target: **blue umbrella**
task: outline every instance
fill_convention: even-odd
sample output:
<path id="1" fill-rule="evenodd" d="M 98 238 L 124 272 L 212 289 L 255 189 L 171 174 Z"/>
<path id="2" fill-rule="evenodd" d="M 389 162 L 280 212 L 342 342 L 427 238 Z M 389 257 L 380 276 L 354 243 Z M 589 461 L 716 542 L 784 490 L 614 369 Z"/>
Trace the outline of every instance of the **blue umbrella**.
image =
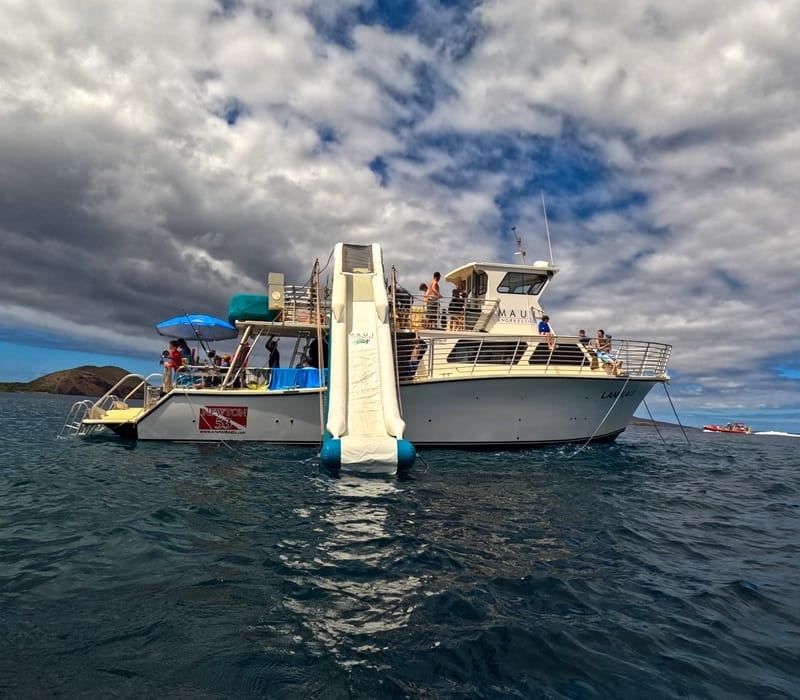
<path id="1" fill-rule="evenodd" d="M 238 336 L 237 328 L 225 320 L 202 314 L 184 314 L 184 315 L 169 319 L 156 324 L 156 330 L 161 335 L 175 338 L 196 339 L 200 341 L 214 341 L 234 338 Z"/>

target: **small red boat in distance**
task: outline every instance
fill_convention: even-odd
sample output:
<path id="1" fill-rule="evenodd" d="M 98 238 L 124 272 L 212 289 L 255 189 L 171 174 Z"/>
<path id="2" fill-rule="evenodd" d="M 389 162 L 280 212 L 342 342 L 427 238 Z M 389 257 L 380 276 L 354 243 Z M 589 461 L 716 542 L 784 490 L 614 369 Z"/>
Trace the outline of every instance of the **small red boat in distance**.
<path id="1" fill-rule="evenodd" d="M 752 430 L 749 426 L 742 422 L 730 422 L 725 425 L 706 425 L 703 427 L 703 431 L 710 432 L 737 433 L 742 434 L 751 434 Z"/>

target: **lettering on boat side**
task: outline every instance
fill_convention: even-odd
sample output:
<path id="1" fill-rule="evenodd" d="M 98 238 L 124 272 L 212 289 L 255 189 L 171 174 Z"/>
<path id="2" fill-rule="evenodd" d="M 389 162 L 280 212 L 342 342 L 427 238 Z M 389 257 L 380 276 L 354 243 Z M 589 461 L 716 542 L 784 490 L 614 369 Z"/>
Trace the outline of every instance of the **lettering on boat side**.
<path id="1" fill-rule="evenodd" d="M 615 391 L 611 391 L 603 392 L 600 398 L 603 399 L 615 399 L 621 395 L 621 397 L 629 397 L 634 395 L 634 392 L 631 388 L 623 392 Z"/>
<path id="2" fill-rule="evenodd" d="M 502 307 L 498 307 L 498 317 L 501 322 L 510 323 L 527 323 L 531 321 L 529 317 L 530 315 L 527 309 L 517 309 L 519 310 L 512 309 L 508 311 Z"/>
<path id="3" fill-rule="evenodd" d="M 247 425 L 248 406 L 201 406 L 199 412 L 199 420 L 198 425 L 199 431 L 204 433 L 215 432 L 245 432 Z"/>

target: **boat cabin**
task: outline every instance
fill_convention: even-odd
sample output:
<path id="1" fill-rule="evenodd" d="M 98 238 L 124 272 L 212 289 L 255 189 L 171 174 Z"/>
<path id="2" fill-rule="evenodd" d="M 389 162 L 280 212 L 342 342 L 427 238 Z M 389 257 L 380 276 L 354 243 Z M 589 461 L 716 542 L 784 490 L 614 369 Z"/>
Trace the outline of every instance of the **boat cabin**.
<path id="1" fill-rule="evenodd" d="M 446 281 L 458 286 L 463 282 L 467 293 L 465 317 L 468 321 L 466 330 L 505 334 L 536 334 L 537 325 L 543 314 L 539 300 L 552 279 L 560 269 L 544 261 L 537 261 L 530 265 L 472 262 L 455 269 L 445 276 Z"/>

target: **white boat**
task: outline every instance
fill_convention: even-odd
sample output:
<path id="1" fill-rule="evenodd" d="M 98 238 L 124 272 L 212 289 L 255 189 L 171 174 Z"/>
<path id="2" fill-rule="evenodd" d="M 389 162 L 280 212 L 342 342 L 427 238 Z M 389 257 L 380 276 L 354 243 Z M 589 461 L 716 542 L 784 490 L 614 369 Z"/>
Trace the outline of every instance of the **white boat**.
<path id="1" fill-rule="evenodd" d="M 559 269 L 550 263 L 470 262 L 451 271 L 444 280 L 467 290 L 466 300 L 452 309 L 425 309 L 407 301 L 391 267 L 387 294 L 380 246 L 337 244 L 332 291 L 321 287 L 318 260 L 308 286 L 285 286 L 282 274 L 271 273 L 266 296 L 246 299 L 250 310 L 234 312 L 240 343 L 232 365 L 248 356 L 248 368 L 188 367 L 166 392 L 160 376 L 128 375 L 137 385 L 135 390 L 121 393 L 122 382 L 98 400 L 76 403 L 61 434 L 89 435 L 101 430 L 140 440 L 193 441 L 252 441 L 321 447 L 325 436 L 406 439 L 418 448 L 496 449 L 612 440 L 626 429 L 636 409 L 654 386 L 668 381 L 667 364 L 672 346 L 652 341 L 614 338 L 614 349 L 601 360 L 590 345 L 574 336 L 540 337 L 536 327 L 543 314 L 540 299 Z M 281 354 L 290 366 L 272 369 L 252 366 L 269 337 L 281 338 Z M 301 365 L 315 339 L 319 345 L 330 331 L 330 382 L 324 369 Z"/>

